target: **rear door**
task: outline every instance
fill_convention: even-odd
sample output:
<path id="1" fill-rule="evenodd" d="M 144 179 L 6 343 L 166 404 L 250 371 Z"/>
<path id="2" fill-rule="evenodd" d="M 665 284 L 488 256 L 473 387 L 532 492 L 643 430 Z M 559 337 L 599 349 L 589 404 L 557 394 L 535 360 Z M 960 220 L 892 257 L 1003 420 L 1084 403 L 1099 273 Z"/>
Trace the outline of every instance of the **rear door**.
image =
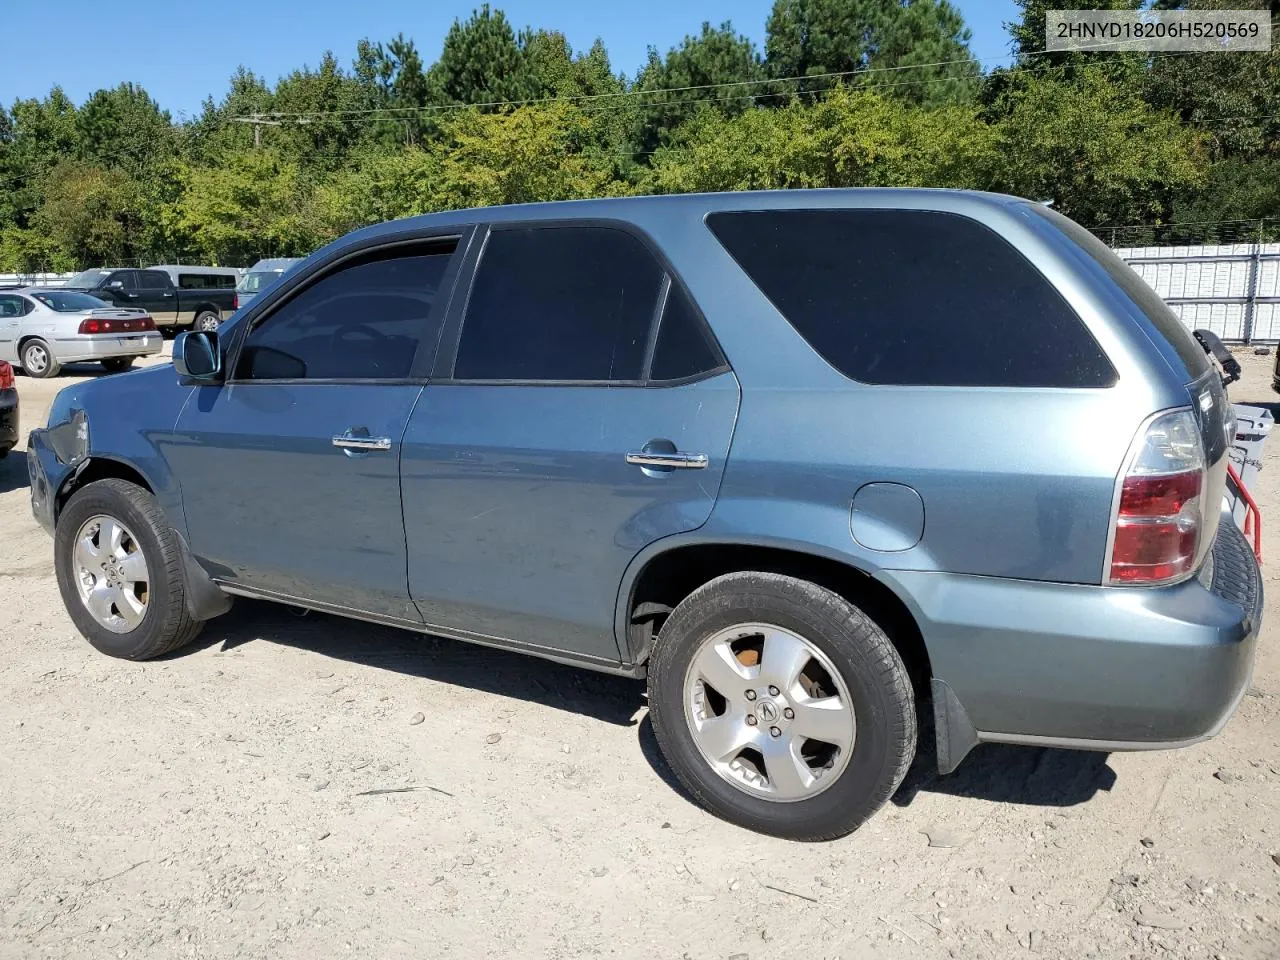
<path id="1" fill-rule="evenodd" d="M 420 619 L 407 594 L 405 545 L 400 496 L 399 459 L 405 426 L 436 352 L 447 294 L 453 282 L 456 237 L 379 250 L 324 270 L 258 318 L 231 351 L 229 378 L 225 384 L 199 387 L 180 415 L 168 453 L 180 481 L 191 549 L 216 577 L 235 588 L 284 599 L 294 598 L 343 612 L 416 623 Z"/>
<path id="2" fill-rule="evenodd" d="M 475 639 L 499 638 L 521 646 L 600 663 L 620 662 L 613 621 L 619 586 L 628 563 L 650 542 L 704 524 L 714 505 L 740 402 L 738 384 L 684 288 L 641 236 L 617 226 L 534 225 L 497 228 L 487 237 L 469 294 L 451 319 L 435 375 L 414 410 L 404 439 L 402 481 L 411 595 L 428 625 Z"/>
<path id="3" fill-rule="evenodd" d="M 179 301 L 174 287 L 168 274 L 159 270 L 141 270 L 136 272 L 137 291 L 138 295 L 133 304 L 148 312 L 158 326 L 168 326 L 178 322 Z"/>

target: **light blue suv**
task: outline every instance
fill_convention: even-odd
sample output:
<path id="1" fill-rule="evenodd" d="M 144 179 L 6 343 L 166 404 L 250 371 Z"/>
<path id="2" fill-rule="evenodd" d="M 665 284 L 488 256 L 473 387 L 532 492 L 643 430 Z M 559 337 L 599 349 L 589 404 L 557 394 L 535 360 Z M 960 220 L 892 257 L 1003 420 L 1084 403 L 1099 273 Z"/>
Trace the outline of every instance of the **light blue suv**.
<path id="1" fill-rule="evenodd" d="M 1231 416 L 1220 378 L 1198 345 L 1148 287 L 1085 230 L 1041 206 L 1012 197 L 947 191 L 839 190 L 643 198 L 484 209 L 422 217 L 359 230 L 311 256 L 215 333 L 185 333 L 175 344 L 175 364 L 66 388 L 29 444 L 33 511 L 54 536 L 57 576 L 71 619 L 97 649 L 142 660 L 178 649 L 241 594 L 648 679 L 651 722 L 666 757 L 692 795 L 719 815 L 754 829 L 801 840 L 835 837 L 856 828 L 893 794 L 913 758 L 922 714 L 931 703 L 938 766 L 947 773 L 983 740 L 1110 750 L 1168 747 L 1201 740 L 1222 728 L 1248 684 L 1263 601 L 1256 562 L 1222 507 Z"/>

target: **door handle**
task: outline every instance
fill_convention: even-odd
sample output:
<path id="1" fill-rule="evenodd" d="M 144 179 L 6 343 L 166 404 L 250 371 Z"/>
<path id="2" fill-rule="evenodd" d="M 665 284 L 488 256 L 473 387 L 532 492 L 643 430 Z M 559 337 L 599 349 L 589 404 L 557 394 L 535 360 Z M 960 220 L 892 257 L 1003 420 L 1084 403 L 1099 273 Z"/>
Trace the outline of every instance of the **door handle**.
<path id="1" fill-rule="evenodd" d="M 627 453 L 625 459 L 628 464 L 646 467 L 651 467 L 675 469 L 705 469 L 709 463 L 708 457 L 704 454 L 669 453 L 640 451 Z"/>
<path id="2" fill-rule="evenodd" d="M 349 434 L 332 437 L 332 445 L 342 449 L 362 452 L 381 451 L 387 451 L 391 449 L 391 438 L 380 437 L 354 436 Z"/>

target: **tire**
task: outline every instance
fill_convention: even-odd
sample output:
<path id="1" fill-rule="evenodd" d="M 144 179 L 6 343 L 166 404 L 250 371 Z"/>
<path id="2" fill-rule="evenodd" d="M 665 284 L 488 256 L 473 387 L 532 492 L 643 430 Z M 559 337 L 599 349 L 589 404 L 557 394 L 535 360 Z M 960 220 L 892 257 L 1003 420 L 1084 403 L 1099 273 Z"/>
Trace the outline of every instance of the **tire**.
<path id="1" fill-rule="evenodd" d="M 55 569 L 62 598 L 70 616 L 82 635 L 99 651 L 111 656 L 135 661 L 156 658 L 184 646 L 197 636 L 204 622 L 192 619 L 187 610 L 181 557 L 177 539 L 152 494 L 138 486 L 119 479 L 108 479 L 90 483 L 74 494 L 59 517 L 55 533 Z M 130 536 L 123 542 L 132 544 L 142 554 L 146 568 L 145 602 L 139 622 L 131 628 L 119 629 L 125 619 L 121 617 L 116 629 L 107 628 L 90 610 L 87 601 L 82 599 L 77 552 L 83 528 L 96 518 L 104 518 L 123 526 Z"/>
<path id="2" fill-rule="evenodd" d="M 650 717 L 659 746 L 682 784 L 697 801 L 721 818 L 755 831 L 798 841 L 829 840 L 852 832 L 887 802 L 902 781 L 915 754 L 917 727 L 913 687 L 902 659 L 882 629 L 855 606 L 834 593 L 803 580 L 771 573 L 743 572 L 723 576 L 704 585 L 679 604 L 663 626 L 650 661 L 648 687 Z M 707 693 L 699 654 L 712 649 L 730 649 L 732 668 L 722 685 L 732 687 L 744 671 L 743 687 L 721 694 L 731 736 L 740 737 L 739 717 L 762 748 L 754 755 L 764 762 L 763 778 L 748 749 L 719 771 L 700 745 L 697 723 L 716 723 L 716 698 Z M 850 748 L 840 749 L 800 734 L 802 722 L 814 720 L 809 695 L 825 696 L 843 685 L 836 700 L 822 701 L 843 708 L 847 696 L 853 723 Z M 770 650 L 800 650 L 793 663 L 804 664 L 794 685 L 759 687 L 780 661 L 771 659 Z M 764 751 L 806 751 L 794 794 L 782 800 L 787 770 L 771 766 Z M 765 731 L 764 722 L 787 716 Z M 724 636 L 748 639 L 723 641 Z"/>
<path id="3" fill-rule="evenodd" d="M 221 323 L 220 317 L 217 313 L 210 311 L 205 311 L 197 315 L 191 328 L 196 331 L 204 331 L 209 332 L 217 330 Z"/>
<path id="4" fill-rule="evenodd" d="M 129 370 L 132 366 L 136 358 L 132 357 L 116 357 L 104 359 L 100 362 L 104 370 L 109 373 L 117 373 Z"/>
<path id="5" fill-rule="evenodd" d="M 33 339 L 24 344 L 21 351 L 22 367 L 27 376 L 39 379 L 56 377 L 60 370 L 60 365 L 47 343 L 39 339 Z"/>

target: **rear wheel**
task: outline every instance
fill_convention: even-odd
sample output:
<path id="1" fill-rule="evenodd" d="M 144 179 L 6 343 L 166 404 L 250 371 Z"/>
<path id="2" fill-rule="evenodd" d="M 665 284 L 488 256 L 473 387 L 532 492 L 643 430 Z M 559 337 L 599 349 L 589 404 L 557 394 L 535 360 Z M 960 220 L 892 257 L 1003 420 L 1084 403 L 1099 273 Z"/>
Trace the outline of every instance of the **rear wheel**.
<path id="1" fill-rule="evenodd" d="M 197 331 L 211 332 L 217 330 L 221 323 L 219 315 L 213 312 L 207 311 L 197 315 L 193 324 L 193 329 Z"/>
<path id="2" fill-rule="evenodd" d="M 60 365 L 46 342 L 39 339 L 33 339 L 24 344 L 21 351 L 22 366 L 25 373 L 29 376 L 35 378 L 50 378 L 56 376 L 60 369 Z"/>
<path id="3" fill-rule="evenodd" d="M 916 714 L 911 682 L 899 654 L 881 628 L 848 601 L 809 582 L 774 574 L 743 572 L 720 577 L 686 597 L 664 624 L 649 666 L 649 703 L 655 734 L 667 760 L 691 795 L 717 815 L 751 829 L 795 840 L 828 840 L 855 830 L 887 801 L 904 777 L 916 750 Z"/>
<path id="4" fill-rule="evenodd" d="M 125 371 L 131 368 L 136 358 L 132 357 L 117 357 L 104 359 L 100 362 L 105 371 L 109 373 L 116 373 Z"/>
<path id="5" fill-rule="evenodd" d="M 176 539 L 153 495 L 140 487 L 117 478 L 90 483 L 74 494 L 60 515 L 55 534 L 55 568 L 62 599 L 76 627 L 96 649 L 109 655 L 132 660 L 145 660 L 159 656 L 185 645 L 197 635 L 203 623 L 190 617 L 186 607 L 181 557 Z"/>

